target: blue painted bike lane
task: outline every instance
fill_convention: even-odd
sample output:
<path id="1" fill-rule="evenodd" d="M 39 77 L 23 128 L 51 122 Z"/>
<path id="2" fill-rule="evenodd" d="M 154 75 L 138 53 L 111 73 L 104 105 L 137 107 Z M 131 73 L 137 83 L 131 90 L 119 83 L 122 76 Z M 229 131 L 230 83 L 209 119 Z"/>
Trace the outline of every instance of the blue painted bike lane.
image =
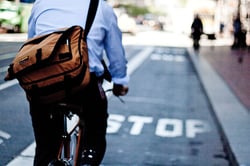
<path id="1" fill-rule="evenodd" d="M 210 104 L 195 70 L 190 60 L 186 48 L 162 47 L 155 47 L 143 64 L 131 75 L 130 90 L 127 96 L 123 97 L 125 104 L 122 103 L 114 96 L 110 98 L 109 111 L 110 114 L 107 141 L 108 141 L 107 152 L 102 165 L 164 165 L 193 166 L 208 165 L 206 166 L 217 165 L 223 166 L 229 165 L 227 158 L 227 154 L 224 152 L 223 143 L 212 112 Z"/>

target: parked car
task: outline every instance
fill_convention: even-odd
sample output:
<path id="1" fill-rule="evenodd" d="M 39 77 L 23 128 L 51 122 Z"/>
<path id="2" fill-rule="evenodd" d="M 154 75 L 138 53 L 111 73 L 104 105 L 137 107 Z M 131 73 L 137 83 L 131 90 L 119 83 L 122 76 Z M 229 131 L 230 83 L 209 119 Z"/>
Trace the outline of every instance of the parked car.
<path id="1" fill-rule="evenodd" d="M 161 20 L 160 18 L 162 18 L 157 16 L 156 16 L 152 14 L 146 14 L 145 16 L 144 14 L 144 19 L 142 24 L 150 27 L 156 30 L 163 30 L 164 26 L 164 24 Z"/>
<path id="2" fill-rule="evenodd" d="M 1 1 L 0 4 L 0 24 L 1 28 L 5 28 L 5 29 L 14 31 L 15 32 L 20 32 L 22 21 L 22 16 L 21 14 L 22 10 L 20 6 L 15 3 L 7 1 Z"/>
<path id="3" fill-rule="evenodd" d="M 22 2 L 22 1 L 18 3 L 10 1 L 2 0 L 4 1 L 0 1 L 0 28 L 6 29 L 7 32 L 26 32 L 27 30 L 27 25 L 28 17 L 30 13 L 32 5 L 32 3 L 31 2 L 27 3 Z"/>

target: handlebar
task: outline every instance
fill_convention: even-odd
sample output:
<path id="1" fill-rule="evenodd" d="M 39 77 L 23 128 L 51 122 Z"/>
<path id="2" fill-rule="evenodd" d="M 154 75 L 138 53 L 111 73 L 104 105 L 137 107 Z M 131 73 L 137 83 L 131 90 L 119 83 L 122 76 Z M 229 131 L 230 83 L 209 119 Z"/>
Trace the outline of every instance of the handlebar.
<path id="1" fill-rule="evenodd" d="M 115 94 L 115 98 L 116 97 L 121 101 L 119 102 L 125 103 L 125 102 L 120 96 L 116 96 Z M 105 90 L 105 92 L 112 92 L 114 90 L 112 89 L 109 89 Z"/>

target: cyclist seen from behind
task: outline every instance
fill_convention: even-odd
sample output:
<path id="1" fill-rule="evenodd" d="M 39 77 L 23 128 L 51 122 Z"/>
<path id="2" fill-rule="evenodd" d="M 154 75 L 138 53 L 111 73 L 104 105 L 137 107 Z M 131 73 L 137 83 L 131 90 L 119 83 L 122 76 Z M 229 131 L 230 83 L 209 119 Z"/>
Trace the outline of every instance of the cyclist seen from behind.
<path id="1" fill-rule="evenodd" d="M 112 78 L 112 82 L 114 83 L 113 90 L 114 95 L 118 96 L 127 94 L 128 90 L 128 83 L 129 79 L 126 72 L 127 68 L 127 61 L 125 55 L 124 47 L 122 45 L 122 35 L 117 23 L 117 19 L 113 11 L 112 7 L 107 4 L 104 0 L 99 0 L 99 3 L 95 18 L 87 38 L 89 57 L 89 63 L 91 74 L 91 80 L 85 91 L 76 96 L 77 102 L 82 106 L 84 111 L 80 114 L 80 118 L 84 118 L 86 130 L 84 144 L 85 142 L 84 148 L 81 149 L 84 157 L 80 160 L 82 164 L 99 165 L 104 157 L 106 146 L 106 133 L 108 113 L 107 108 L 107 99 L 104 91 L 102 87 L 104 68 L 103 64 L 101 62 L 103 59 L 103 53 L 105 50 L 109 63 L 108 68 Z M 79 25 L 84 28 L 88 11 L 90 0 L 36 0 L 33 6 L 28 25 L 28 38 L 29 38 L 50 33 L 59 29 L 75 25 Z M 30 111 L 36 144 L 36 149 L 34 162 L 34 166 L 46 166 L 51 161 L 56 158 L 60 144 L 62 129 L 63 116 L 46 105 L 30 101 Z M 94 156 L 90 159 L 85 157 L 87 156 Z"/>

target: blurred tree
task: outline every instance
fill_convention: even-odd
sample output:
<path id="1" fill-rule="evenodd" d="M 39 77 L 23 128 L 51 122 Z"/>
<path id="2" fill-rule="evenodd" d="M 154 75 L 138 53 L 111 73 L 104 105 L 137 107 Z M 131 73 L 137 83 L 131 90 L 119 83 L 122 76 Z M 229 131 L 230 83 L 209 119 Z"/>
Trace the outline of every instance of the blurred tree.
<path id="1" fill-rule="evenodd" d="M 128 14 L 132 16 L 144 15 L 145 14 L 150 12 L 149 8 L 147 7 L 140 7 L 130 4 L 120 4 L 119 7 L 121 7 L 125 8 Z"/>

